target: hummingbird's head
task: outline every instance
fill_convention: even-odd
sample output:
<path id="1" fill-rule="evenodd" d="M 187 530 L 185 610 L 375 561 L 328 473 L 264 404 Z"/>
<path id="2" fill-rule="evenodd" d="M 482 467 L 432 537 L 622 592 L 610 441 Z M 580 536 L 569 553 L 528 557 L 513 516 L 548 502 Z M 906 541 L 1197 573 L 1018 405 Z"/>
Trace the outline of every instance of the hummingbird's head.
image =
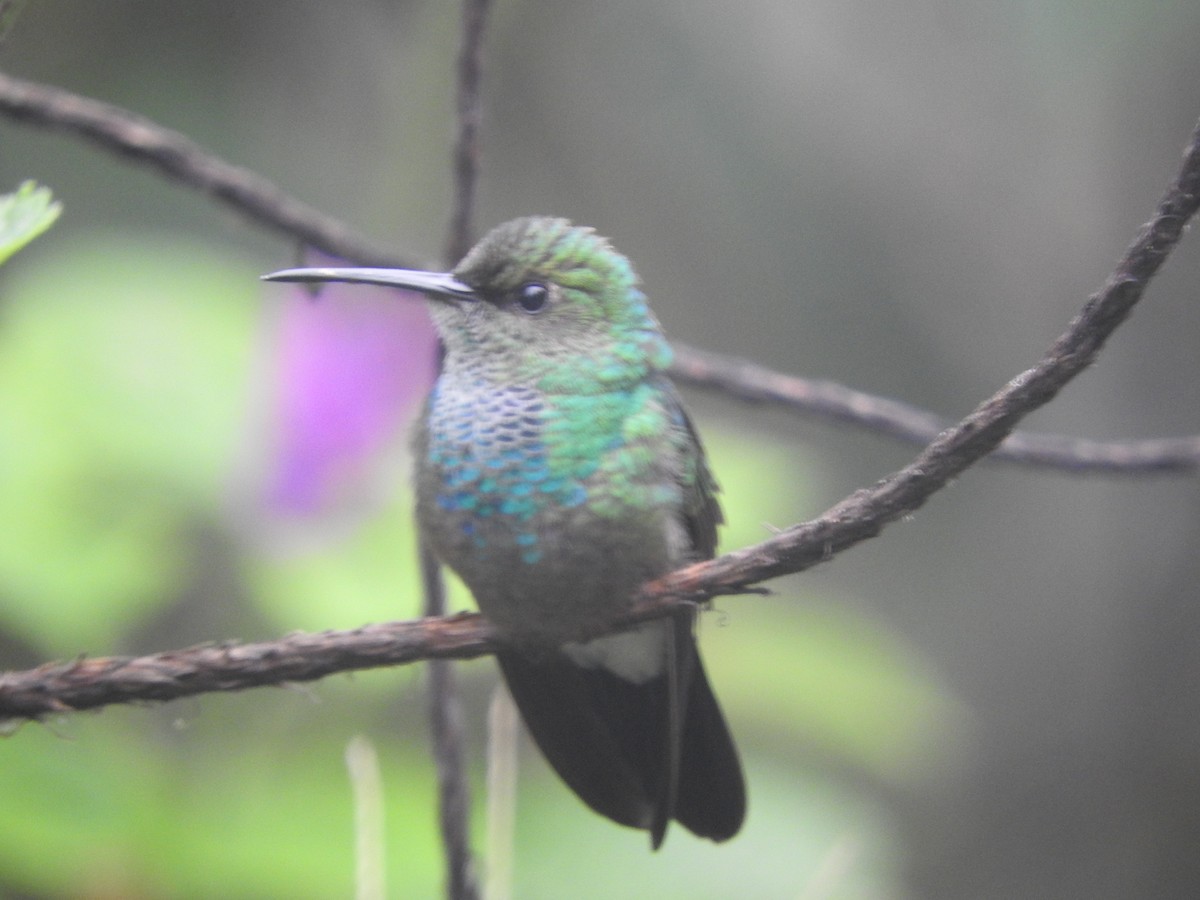
<path id="1" fill-rule="evenodd" d="M 589 381 L 603 385 L 636 380 L 669 364 L 671 355 L 628 259 L 590 228 L 575 226 L 563 218 L 527 217 L 506 222 L 485 235 L 450 274 L 458 281 L 470 287 L 478 302 L 473 304 L 452 299 L 448 303 L 434 304 L 433 314 L 450 354 L 458 352 L 480 356 L 476 362 L 487 369 L 502 365 L 514 377 L 536 380 L 542 388 L 575 390 Z"/>
<path id="2" fill-rule="evenodd" d="M 447 351 L 446 368 L 471 372 L 490 379 L 533 386 L 546 391 L 593 392 L 631 384 L 669 365 L 671 354 L 627 258 L 589 228 L 575 226 L 563 218 L 527 217 L 506 222 L 485 235 L 450 273 L 360 268 L 295 269 L 264 276 L 269 281 L 344 281 L 401 287 L 424 293 Z"/>

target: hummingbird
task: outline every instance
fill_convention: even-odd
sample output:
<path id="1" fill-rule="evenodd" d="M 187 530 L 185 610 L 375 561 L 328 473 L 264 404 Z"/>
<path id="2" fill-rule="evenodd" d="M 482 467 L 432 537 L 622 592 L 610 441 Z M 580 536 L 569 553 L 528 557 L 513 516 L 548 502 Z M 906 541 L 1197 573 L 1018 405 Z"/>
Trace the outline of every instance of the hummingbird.
<path id="1" fill-rule="evenodd" d="M 403 288 L 423 293 L 445 352 L 441 370 L 423 408 L 414 437 L 416 516 L 419 529 L 436 556 L 459 575 L 503 640 L 495 658 L 529 733 L 559 777 L 594 811 L 626 826 L 648 831 L 653 850 L 661 845 L 671 819 L 704 838 L 723 842 L 738 833 L 745 815 L 745 785 L 736 747 L 703 668 L 694 637 L 695 609 L 595 638 L 630 603 L 639 585 L 688 562 L 714 556 L 721 515 L 714 478 L 695 428 L 666 372 L 673 355 L 629 261 L 593 230 L 553 217 L 524 217 L 496 226 L 448 273 L 382 268 L 303 268 L 274 272 L 266 281 L 347 282 Z"/>

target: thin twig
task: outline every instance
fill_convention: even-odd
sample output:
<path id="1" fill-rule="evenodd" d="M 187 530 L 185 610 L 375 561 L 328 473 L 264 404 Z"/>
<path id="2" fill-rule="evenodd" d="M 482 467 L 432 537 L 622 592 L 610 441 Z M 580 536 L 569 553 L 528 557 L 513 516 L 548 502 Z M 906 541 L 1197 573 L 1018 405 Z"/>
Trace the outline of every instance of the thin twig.
<path id="1" fill-rule="evenodd" d="M 446 245 L 446 261 L 452 265 L 464 256 L 473 242 L 473 219 L 481 153 L 479 138 L 482 119 L 482 90 L 483 39 L 489 8 L 489 0 L 464 0 L 461 48 L 457 64 L 457 97 L 458 133 L 454 154 L 454 198 Z"/>
<path id="2" fill-rule="evenodd" d="M 184 138 L 136 114 L 50 86 L 22 81 L 0 73 L 0 114 L 19 121 L 76 134 L 113 153 L 147 165 L 187 187 L 202 190 L 249 219 L 320 250 L 359 264 L 407 267 L 414 264 L 402 256 L 376 246 L 336 219 L 318 213 L 247 170 L 228 164 Z M 832 419 L 866 428 L 900 440 L 923 445 L 946 428 L 946 420 L 915 407 L 829 382 L 786 375 L 731 357 L 678 345 L 672 375 L 682 383 L 751 401 L 768 403 L 802 414 Z M 1169 437 L 1129 441 L 1096 441 L 1060 436 L 1015 432 L 988 458 L 1085 474 L 1136 474 L 1190 472 L 1200 468 L 1200 436 Z M 474 132 L 468 142 L 461 131 L 455 167 L 474 157 Z M 469 229 L 461 228 L 456 217 L 451 227 L 456 236 L 451 251 L 469 244 Z M 460 198 L 455 210 L 464 209 Z"/>
<path id="3" fill-rule="evenodd" d="M 451 661 L 431 660 L 427 668 L 430 726 L 439 784 L 439 820 L 446 865 L 447 895 L 454 900 L 477 900 L 479 889 L 469 840 L 470 800 L 466 767 L 462 704 Z M 461 43 L 458 67 L 457 112 L 458 132 L 453 169 L 454 197 L 446 244 L 448 264 L 464 256 L 470 244 L 480 154 L 478 135 L 481 118 L 482 57 L 488 0 L 464 0 Z M 424 593 L 424 612 L 427 617 L 445 616 L 446 610 L 444 583 L 437 560 L 426 543 L 421 540 L 419 551 Z M 438 353 L 438 365 L 440 369 L 442 353 Z"/>
<path id="4" fill-rule="evenodd" d="M 479 896 L 477 877 L 469 842 L 470 795 L 467 781 L 462 703 L 451 662 L 445 658 L 431 658 L 426 666 L 428 710 L 432 746 L 438 780 L 438 800 L 439 828 L 445 855 L 447 894 L 453 900 L 473 900 Z M 426 621 L 442 621 L 446 611 L 444 584 L 439 565 L 423 540 L 419 548 Z"/>
<path id="5" fill-rule="evenodd" d="M 749 361 L 675 344 L 676 361 L 671 374 L 678 383 L 756 403 L 767 404 L 794 412 L 856 425 L 904 442 L 924 446 L 952 425 L 951 421 L 908 404 L 858 391 L 837 383 L 782 374 Z M 1126 441 L 1101 441 L 1050 434 L 1018 431 L 1009 435 L 987 460 L 1059 470 L 1074 474 L 1102 473 L 1120 475 L 1193 472 L 1200 467 L 1200 436 L 1173 437 Z"/>

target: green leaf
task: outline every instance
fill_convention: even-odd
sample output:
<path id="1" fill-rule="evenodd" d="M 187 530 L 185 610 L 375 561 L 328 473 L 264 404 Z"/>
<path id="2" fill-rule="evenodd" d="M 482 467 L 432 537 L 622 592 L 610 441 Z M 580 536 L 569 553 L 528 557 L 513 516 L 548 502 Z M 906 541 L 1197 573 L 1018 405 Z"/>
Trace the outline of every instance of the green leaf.
<path id="1" fill-rule="evenodd" d="M 62 205 L 54 200 L 50 190 L 31 181 L 26 181 L 12 194 L 0 196 L 0 264 L 49 228 L 61 213 Z"/>

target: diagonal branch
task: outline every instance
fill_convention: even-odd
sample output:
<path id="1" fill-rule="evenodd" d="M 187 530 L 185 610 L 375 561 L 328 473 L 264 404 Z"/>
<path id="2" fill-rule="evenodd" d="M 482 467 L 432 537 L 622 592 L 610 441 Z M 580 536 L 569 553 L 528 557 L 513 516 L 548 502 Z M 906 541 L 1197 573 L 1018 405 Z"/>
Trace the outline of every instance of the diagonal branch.
<path id="1" fill-rule="evenodd" d="M 53 87 L 17 79 L 0 73 L 0 113 L 14 120 L 77 135 L 114 154 L 152 168 L 184 186 L 207 193 L 251 221 L 333 255 L 364 265 L 409 266 L 413 263 L 366 240 L 348 226 L 301 203 L 255 173 L 223 161 L 186 138 L 139 115 Z M 853 424 L 911 443 L 925 445 L 947 426 L 946 420 L 914 407 L 829 382 L 781 374 L 744 361 L 676 344 L 676 362 L 671 372 L 680 382 L 753 402 L 769 403 L 791 411 Z M 1083 473 L 1130 474 L 1189 472 L 1200 468 L 1200 436 L 1107 442 L 1015 432 L 989 458 Z M 459 98 L 462 126 L 455 158 L 456 171 L 469 168 L 476 157 L 477 109 Z M 451 251 L 470 242 L 457 198 Z M 460 60 L 460 80 L 479 76 L 475 58 Z M 456 176 L 456 192 L 465 190 L 461 174 Z"/>
<path id="2" fill-rule="evenodd" d="M 136 113 L 55 87 L 22 80 L 0 73 L 0 112 L 17 121 L 77 135 L 118 156 L 159 171 L 169 179 L 217 199 L 259 225 L 333 254 L 367 264 L 395 264 L 395 255 L 367 241 L 345 225 L 296 200 L 255 172 L 223 161 L 183 135 L 155 123 Z"/>
<path id="3" fill-rule="evenodd" d="M 614 629 L 666 613 L 682 604 L 718 595 L 743 592 L 764 580 L 810 568 L 852 545 L 877 535 L 886 525 L 920 507 L 936 491 L 999 445 L 1020 418 L 1046 403 L 1093 361 L 1109 336 L 1128 315 L 1200 206 L 1200 125 L 1188 144 L 1180 172 L 1112 275 L 1036 365 L 1021 374 L 923 450 L 911 464 L 868 489 L 856 492 L 815 520 L 792 527 L 765 542 L 672 572 L 647 585 L 629 613 L 612 623 Z M 264 644 L 219 644 L 131 659 L 86 660 L 0 675 L 0 719 L 39 718 L 48 714 L 138 700 L 163 700 L 214 690 L 229 690 L 318 678 L 333 672 L 435 658 L 465 658 L 492 652 L 497 646 L 494 631 L 477 614 L 364 627 L 353 631 L 291 636 Z"/>

